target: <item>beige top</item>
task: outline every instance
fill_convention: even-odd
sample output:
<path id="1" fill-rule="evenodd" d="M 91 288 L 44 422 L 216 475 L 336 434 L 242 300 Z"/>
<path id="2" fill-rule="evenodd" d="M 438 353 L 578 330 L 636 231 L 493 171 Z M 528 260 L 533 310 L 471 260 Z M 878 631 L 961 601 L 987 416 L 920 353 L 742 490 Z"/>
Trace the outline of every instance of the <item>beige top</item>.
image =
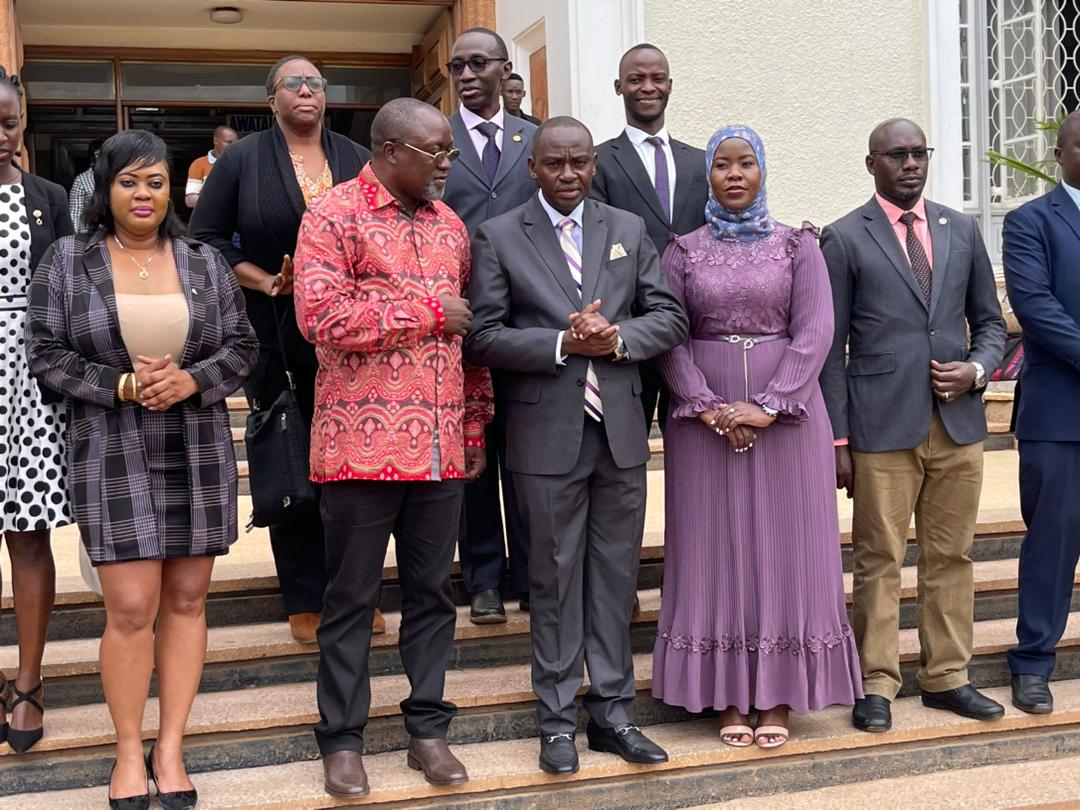
<path id="1" fill-rule="evenodd" d="M 136 357 L 142 355 L 159 359 L 168 353 L 177 366 L 189 331 L 189 312 L 184 293 L 154 294 L 137 294 L 115 293 L 121 334 L 132 363 L 138 368 Z"/>

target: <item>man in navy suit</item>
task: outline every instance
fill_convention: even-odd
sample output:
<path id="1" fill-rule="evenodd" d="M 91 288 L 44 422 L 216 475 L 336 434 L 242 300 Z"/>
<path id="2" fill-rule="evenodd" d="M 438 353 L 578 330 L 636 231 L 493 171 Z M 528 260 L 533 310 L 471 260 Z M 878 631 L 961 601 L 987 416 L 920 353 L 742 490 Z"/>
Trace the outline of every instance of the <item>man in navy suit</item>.
<path id="1" fill-rule="evenodd" d="M 1008 655 L 1012 678 L 1012 705 L 1029 713 L 1051 713 L 1054 702 L 1048 684 L 1055 662 L 1055 648 L 1066 627 L 1080 547 L 1080 424 L 1075 415 L 1080 405 L 1080 223 L 1080 113 L 1072 113 L 1060 127 L 1055 153 L 1063 181 L 1048 193 L 1008 214 L 1005 219 L 1003 257 L 1009 300 L 1022 328 L 1025 362 L 1021 378 L 1023 397 L 1018 408 L 1016 434 L 1019 443 L 1021 512 L 1028 529 L 1021 551 L 1019 565 L 1019 614 L 1017 624 L 1018 644 Z"/>
<path id="2" fill-rule="evenodd" d="M 501 104 L 501 84 L 513 71 L 505 43 L 495 32 L 482 28 L 466 29 L 454 43 L 447 67 L 462 107 L 449 118 L 454 141 L 462 154 L 450 170 L 443 199 L 465 223 L 471 240 L 482 223 L 521 205 L 537 193 L 537 184 L 530 176 L 527 163 L 537 126 L 506 113 Z M 509 564 L 509 591 L 522 595 L 522 607 L 527 609 L 529 533 L 520 516 L 511 475 L 504 465 L 505 434 L 502 378 L 494 374 L 495 419 L 487 428 L 488 467 L 474 482 L 466 485 L 459 553 L 463 578 L 471 596 L 470 620 L 478 625 L 507 621 L 499 590 L 507 567 L 499 489 L 501 475 Z"/>

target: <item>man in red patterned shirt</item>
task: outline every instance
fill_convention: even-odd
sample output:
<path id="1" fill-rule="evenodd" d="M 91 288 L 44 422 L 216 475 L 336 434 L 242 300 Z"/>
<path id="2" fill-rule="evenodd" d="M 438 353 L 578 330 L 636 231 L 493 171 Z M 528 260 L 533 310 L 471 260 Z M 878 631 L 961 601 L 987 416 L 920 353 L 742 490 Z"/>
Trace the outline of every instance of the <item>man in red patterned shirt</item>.
<path id="1" fill-rule="evenodd" d="M 296 315 L 301 332 L 316 345 L 319 367 L 311 442 L 311 479 L 323 483 L 321 509 L 326 531 L 328 585 L 318 640 L 321 652 L 317 694 L 321 720 L 315 729 L 330 794 L 350 798 L 369 792 L 362 760 L 363 736 L 370 705 L 368 661 L 372 622 L 390 531 L 394 531 L 405 604 L 399 651 L 413 690 L 402 706 L 409 736 L 408 763 L 436 785 L 467 782 L 467 772 L 445 744 L 446 730 L 457 708 L 443 699 L 445 673 L 452 649 L 456 612 L 451 596 L 450 574 L 465 481 L 475 479 L 485 466 L 484 427 L 492 419 L 492 390 L 488 370 L 463 366 L 461 344 L 473 316 L 461 295 L 470 271 L 469 238 L 463 222 L 440 200 L 451 163 L 456 156 L 447 119 L 433 107 L 413 99 L 399 99 L 384 106 L 372 122 L 373 159 L 356 179 L 340 184 L 309 209 L 302 222 L 295 258 Z"/>

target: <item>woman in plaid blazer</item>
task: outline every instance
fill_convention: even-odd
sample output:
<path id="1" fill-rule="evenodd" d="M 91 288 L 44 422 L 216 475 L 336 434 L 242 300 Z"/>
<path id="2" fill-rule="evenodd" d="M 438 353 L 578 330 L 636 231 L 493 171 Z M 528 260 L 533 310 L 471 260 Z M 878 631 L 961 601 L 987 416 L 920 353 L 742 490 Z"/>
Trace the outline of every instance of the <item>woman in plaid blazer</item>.
<path id="1" fill-rule="evenodd" d="M 194 806 L 195 795 L 180 754 L 183 730 L 199 682 L 206 643 L 205 602 L 215 555 L 225 554 L 237 535 L 237 475 L 225 398 L 239 388 L 255 362 L 257 345 L 234 274 L 217 250 L 183 237 L 169 200 L 169 170 L 164 143 L 151 133 L 131 129 L 108 139 L 96 166 L 96 190 L 87 217 L 88 232 L 61 239 L 47 252 L 32 279 L 27 327 L 27 350 L 31 371 L 44 386 L 66 398 L 68 419 L 68 488 L 84 545 L 100 576 L 108 619 L 100 651 L 103 688 L 117 731 L 117 759 L 109 799 L 133 798 L 141 805 L 148 773 L 156 780 L 165 808 Z M 141 718 L 154 666 L 159 672 L 161 715 L 158 742 L 143 763 Z"/>

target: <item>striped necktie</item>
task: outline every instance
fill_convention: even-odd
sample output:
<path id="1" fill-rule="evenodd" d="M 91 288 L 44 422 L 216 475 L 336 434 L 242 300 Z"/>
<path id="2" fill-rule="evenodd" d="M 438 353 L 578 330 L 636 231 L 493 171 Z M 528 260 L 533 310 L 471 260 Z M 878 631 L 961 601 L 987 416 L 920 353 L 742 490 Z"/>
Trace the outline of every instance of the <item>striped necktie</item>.
<path id="1" fill-rule="evenodd" d="M 560 234 L 560 245 L 563 251 L 580 299 L 582 291 L 582 263 L 581 256 L 573 237 L 574 221 L 570 218 L 565 218 L 558 223 Z M 584 409 L 588 416 L 599 422 L 603 414 L 602 404 L 598 380 L 591 359 L 588 364 L 585 385 Z"/>

